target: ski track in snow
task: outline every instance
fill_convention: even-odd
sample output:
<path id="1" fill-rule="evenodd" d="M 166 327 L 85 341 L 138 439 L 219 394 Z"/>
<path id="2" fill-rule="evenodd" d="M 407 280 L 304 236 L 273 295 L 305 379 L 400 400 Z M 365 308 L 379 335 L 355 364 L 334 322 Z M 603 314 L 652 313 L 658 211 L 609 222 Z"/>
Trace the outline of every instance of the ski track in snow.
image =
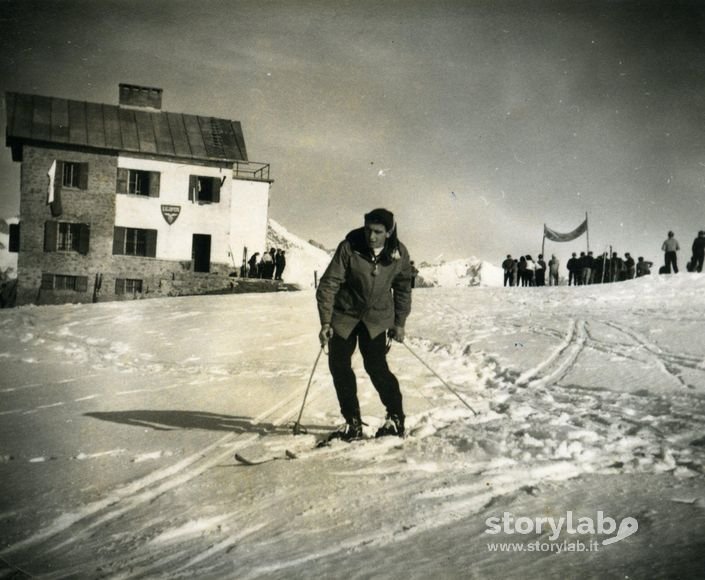
<path id="1" fill-rule="evenodd" d="M 586 295 L 585 302 L 598 302 L 597 310 L 574 317 L 550 302 L 528 315 L 522 311 L 527 296 L 519 291 L 502 295 L 507 303 L 497 308 L 494 295 L 474 293 L 466 304 L 462 292 L 430 293 L 418 294 L 414 310 L 420 321 L 410 327 L 408 343 L 481 414 L 474 418 L 441 383 L 398 346 L 389 355 L 415 408 L 407 417 L 408 437 L 403 443 L 388 438 L 310 451 L 311 437 L 304 438 L 296 449 L 299 459 L 285 468 L 277 461 L 262 467 L 236 467 L 236 471 L 279 469 L 322 470 L 341 492 L 357 482 L 355 504 L 375 506 L 381 496 L 391 506 L 411 505 L 397 520 L 351 527 L 349 508 L 325 500 L 314 506 L 304 490 L 260 488 L 250 502 L 216 516 L 197 516 L 158 527 L 125 555 L 112 555 L 109 570 L 112 578 L 147 577 L 168 572 L 173 577 L 223 574 L 225 562 L 239 562 L 238 578 L 295 576 L 314 563 L 397 542 L 469 518 L 502 497 L 531 492 L 548 482 L 559 482 L 588 473 L 668 473 L 684 478 L 703 475 L 705 412 L 705 358 L 673 351 L 666 342 L 658 343 L 614 313 L 614 307 Z M 232 458 L 236 450 L 256 449 L 262 457 L 282 456 L 287 448 L 297 446 L 287 436 L 229 433 L 166 467 L 160 467 L 137 480 L 105 491 L 100 499 L 67 512 L 1 552 L 4 557 L 37 552 L 50 558 L 91 539 L 132 513 L 139 514 L 159 498 L 175 492 Z M 289 378 L 304 384 L 309 371 L 283 362 L 264 369 L 260 361 L 238 361 L 237 370 L 221 364 L 192 355 L 177 361 L 142 353 L 120 339 L 113 342 L 88 335 L 88 326 L 115 322 L 115 316 L 95 317 L 81 324 L 66 322 L 56 331 L 39 331 L 28 314 L 19 312 L 21 344 L 64 354 L 73 364 L 88 365 L 99 377 L 101 368 L 163 377 L 157 387 L 116 390 L 112 396 L 140 395 L 211 383 L 234 374 L 254 380 Z M 253 425 L 265 421 L 279 427 L 298 414 L 302 391 L 289 388 L 277 402 L 252 419 Z M 336 422 L 335 410 L 319 406 L 318 399 L 328 386 L 324 368 L 316 379 L 304 421 Z M 84 404 L 104 395 L 98 392 L 20 409 L 2 409 L 0 416 L 53 411 L 71 402 Z M 72 386 L 73 379 L 0 388 L 0 397 Z M 80 562 L 55 570 L 48 578 L 84 574 L 87 563 Z M 76 454 L 72 459 L 85 460 L 124 455 L 126 449 Z M 159 315 L 193 324 L 200 311 Z M 138 462 L 171 455 L 161 450 L 135 455 Z M 283 349 L 307 344 L 299 335 L 282 340 Z M 375 404 L 375 394 L 361 388 L 362 406 Z M 14 350 L 6 358 L 14 362 L 36 358 Z M 475 296 L 490 302 L 490 314 L 474 303 Z M 169 384 L 164 378 L 178 375 L 187 379 Z M 345 540 L 325 545 L 328 534 Z M 233 351 L 247 354 L 247 346 L 240 345 Z M 166 549 L 155 558 L 155 544 Z M 305 526 L 309 520 L 326 526 Z M 373 416 L 366 432 L 376 427 Z M 29 461 L 46 462 L 43 455 Z M 259 349 L 263 357 L 273 349 Z"/>
<path id="2" fill-rule="evenodd" d="M 37 533 L 1 551 L 3 556 L 29 549 L 42 545 L 43 553 L 48 554 L 65 549 L 67 545 L 75 543 L 98 528 L 182 485 L 227 459 L 231 458 L 236 451 L 246 447 L 263 436 L 256 434 L 237 434 L 231 433 L 173 465 L 156 471 L 141 479 L 125 486 L 113 490 L 103 499 L 84 506 L 76 512 L 65 514 Z M 292 417 L 295 409 L 291 406 L 301 396 L 297 391 L 253 419 L 254 424 L 270 420 L 274 426 L 283 424 Z M 53 545 L 46 545 L 50 539 Z"/>

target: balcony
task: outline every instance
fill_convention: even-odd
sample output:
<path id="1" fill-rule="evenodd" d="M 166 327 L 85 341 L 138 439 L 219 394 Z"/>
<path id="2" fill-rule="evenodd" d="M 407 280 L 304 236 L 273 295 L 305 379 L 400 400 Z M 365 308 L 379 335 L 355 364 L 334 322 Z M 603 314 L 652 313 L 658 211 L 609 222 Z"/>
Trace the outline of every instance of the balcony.
<path id="1" fill-rule="evenodd" d="M 233 166 L 233 178 L 254 181 L 263 181 L 271 183 L 274 181 L 270 178 L 270 165 L 264 163 L 245 161 L 236 161 Z"/>

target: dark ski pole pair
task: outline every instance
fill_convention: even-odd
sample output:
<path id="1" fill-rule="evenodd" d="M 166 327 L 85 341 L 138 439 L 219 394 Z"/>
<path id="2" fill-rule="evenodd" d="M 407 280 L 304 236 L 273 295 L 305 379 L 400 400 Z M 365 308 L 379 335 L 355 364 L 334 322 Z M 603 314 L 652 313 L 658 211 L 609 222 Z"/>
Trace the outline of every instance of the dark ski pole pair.
<path id="1" fill-rule="evenodd" d="M 479 415 L 477 411 L 465 401 L 465 399 L 454 389 L 406 343 L 401 342 L 413 356 L 439 380 L 441 381 L 445 388 L 461 401 L 462 404 L 466 407 L 476 416 Z M 302 405 L 296 421 L 293 426 L 293 434 L 298 435 L 306 432 L 306 429 L 302 427 L 300 423 L 315 371 L 322 353 L 323 353 L 326 345 L 322 345 L 316 357 L 304 395 Z"/>

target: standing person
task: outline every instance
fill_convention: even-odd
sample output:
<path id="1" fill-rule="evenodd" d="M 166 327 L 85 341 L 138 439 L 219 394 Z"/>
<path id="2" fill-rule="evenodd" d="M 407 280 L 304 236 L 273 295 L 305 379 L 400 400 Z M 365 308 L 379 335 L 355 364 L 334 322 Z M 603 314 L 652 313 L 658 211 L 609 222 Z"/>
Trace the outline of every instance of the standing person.
<path id="1" fill-rule="evenodd" d="M 636 265 L 634 260 L 631 256 L 629 252 L 625 252 L 625 259 L 624 264 L 626 271 L 626 279 L 629 280 L 634 279 L 636 270 Z"/>
<path id="2" fill-rule="evenodd" d="M 567 263 L 567 268 L 569 272 L 569 285 L 577 285 L 577 263 L 578 261 L 577 254 L 573 251 L 572 256 Z"/>
<path id="3" fill-rule="evenodd" d="M 271 248 L 269 252 L 271 259 L 270 269 L 268 279 L 273 279 L 275 275 L 276 263 L 276 257 L 278 250 L 274 248 Z"/>
<path id="4" fill-rule="evenodd" d="M 613 252 L 610 262 L 610 282 L 618 282 L 621 280 L 622 272 L 624 265 L 623 260 L 619 257 L 617 252 Z"/>
<path id="5" fill-rule="evenodd" d="M 270 252 L 266 251 L 263 254 L 259 267 L 260 267 L 259 277 L 263 279 L 269 279 L 271 280 L 273 272 L 274 267 L 272 257 Z"/>
<path id="6" fill-rule="evenodd" d="M 275 258 L 275 279 L 281 281 L 282 277 L 286 264 L 285 250 L 277 250 Z"/>
<path id="7" fill-rule="evenodd" d="M 258 264 L 258 260 L 259 252 L 255 252 L 250 258 L 248 262 L 249 268 L 249 275 L 248 273 L 249 278 L 259 278 Z"/>
<path id="8" fill-rule="evenodd" d="M 519 284 L 523 287 L 527 286 L 527 264 L 525 256 L 520 256 L 518 264 L 518 276 Z"/>
<path id="9" fill-rule="evenodd" d="M 543 254 L 539 254 L 537 262 L 536 275 L 536 286 L 545 286 L 546 263 L 544 259 Z"/>
<path id="10" fill-rule="evenodd" d="M 502 266 L 504 273 L 504 287 L 512 285 L 512 279 L 511 281 L 513 262 L 514 262 L 510 254 L 507 254 L 506 259 L 502 262 Z"/>
<path id="11" fill-rule="evenodd" d="M 588 251 L 586 263 L 590 270 L 589 274 L 586 278 L 586 284 L 593 284 L 594 282 L 596 271 L 596 260 L 592 251 Z"/>
<path id="12" fill-rule="evenodd" d="M 514 258 L 511 273 L 511 278 L 512 286 L 519 286 L 519 261 L 515 259 Z"/>
<path id="13" fill-rule="evenodd" d="M 581 284 L 586 285 L 590 284 L 592 274 L 593 260 L 592 256 L 585 253 L 586 252 L 581 252 L 580 258 L 581 270 Z"/>
<path id="14" fill-rule="evenodd" d="M 526 255 L 526 270 L 527 286 L 532 286 L 532 287 L 536 285 L 536 264 L 530 255 Z"/>
<path id="15" fill-rule="evenodd" d="M 677 257 L 677 253 L 680 249 L 679 242 L 675 239 L 673 231 L 669 231 L 667 239 L 662 243 L 662 251 L 664 251 L 664 257 L 665 273 L 670 274 L 672 267 L 674 273 L 678 274 Z"/>
<path id="16" fill-rule="evenodd" d="M 376 433 L 377 437 L 389 435 L 403 436 L 405 419 L 398 380 L 389 368 L 386 360 L 387 334 L 398 342 L 403 342 L 405 335 L 405 323 L 411 308 L 411 266 L 408 250 L 397 238 L 397 230 L 393 214 L 385 209 L 376 209 L 364 215 L 364 227 L 351 231 L 339 245 L 320 282 L 316 295 L 321 326 L 319 337 L 321 344 L 329 346 L 329 365 L 345 425 L 330 435 L 329 439 L 355 440 L 361 438 L 363 434 L 357 391 L 356 378 L 351 365 L 352 354 L 358 345 L 363 358 L 364 366 L 386 409 L 386 422 Z"/>
<path id="17" fill-rule="evenodd" d="M 698 272 L 702 272 L 704 260 L 705 260 L 705 230 L 700 230 L 697 237 L 693 240 L 692 251 L 694 266 L 694 271 Z"/>
<path id="18" fill-rule="evenodd" d="M 549 269 L 549 285 L 554 286 L 559 286 L 559 272 L 560 262 L 558 258 L 554 255 L 552 255 L 548 265 Z"/>

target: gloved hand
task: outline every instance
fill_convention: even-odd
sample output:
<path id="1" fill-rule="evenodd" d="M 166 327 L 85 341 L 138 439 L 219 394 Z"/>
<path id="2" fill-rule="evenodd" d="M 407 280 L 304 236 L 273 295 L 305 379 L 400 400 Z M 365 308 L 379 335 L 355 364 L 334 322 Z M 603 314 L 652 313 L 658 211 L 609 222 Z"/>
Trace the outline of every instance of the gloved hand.
<path id="1" fill-rule="evenodd" d="M 403 326 L 395 326 L 388 330 L 388 336 L 397 342 L 402 343 L 405 338 L 405 330 Z"/>
<path id="2" fill-rule="evenodd" d="M 324 347 L 330 340 L 333 336 L 334 332 L 329 324 L 323 324 L 320 331 L 319 336 L 319 340 L 322 347 Z"/>

